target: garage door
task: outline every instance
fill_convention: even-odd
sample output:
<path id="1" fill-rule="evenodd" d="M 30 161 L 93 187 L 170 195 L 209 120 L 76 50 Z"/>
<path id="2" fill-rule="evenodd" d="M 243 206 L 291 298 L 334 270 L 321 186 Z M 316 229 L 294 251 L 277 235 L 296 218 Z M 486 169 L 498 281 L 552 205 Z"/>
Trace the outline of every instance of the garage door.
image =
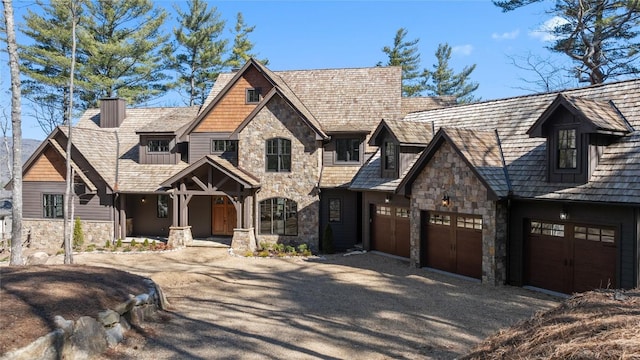
<path id="1" fill-rule="evenodd" d="M 529 285 L 564 293 L 580 292 L 599 288 L 616 287 L 616 276 L 617 232 L 615 227 L 530 220 L 525 245 L 525 282 Z"/>
<path id="2" fill-rule="evenodd" d="M 474 215 L 430 212 L 424 212 L 422 216 L 421 255 L 421 265 L 480 279 L 482 274 L 482 218 Z"/>
<path id="3" fill-rule="evenodd" d="M 409 208 L 397 207 L 382 205 L 372 205 L 371 211 L 372 217 L 371 231 L 372 249 L 378 251 L 407 258 L 410 257 L 410 243 Z"/>

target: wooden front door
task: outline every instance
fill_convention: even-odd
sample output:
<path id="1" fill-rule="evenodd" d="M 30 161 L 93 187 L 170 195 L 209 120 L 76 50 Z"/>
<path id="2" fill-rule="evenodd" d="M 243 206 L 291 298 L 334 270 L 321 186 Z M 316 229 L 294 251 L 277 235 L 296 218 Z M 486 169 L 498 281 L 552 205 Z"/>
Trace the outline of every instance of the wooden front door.
<path id="1" fill-rule="evenodd" d="M 225 196 L 214 196 L 212 203 L 212 235 L 233 235 L 233 230 L 236 226 L 237 217 L 236 216 L 236 210 L 230 199 Z"/>

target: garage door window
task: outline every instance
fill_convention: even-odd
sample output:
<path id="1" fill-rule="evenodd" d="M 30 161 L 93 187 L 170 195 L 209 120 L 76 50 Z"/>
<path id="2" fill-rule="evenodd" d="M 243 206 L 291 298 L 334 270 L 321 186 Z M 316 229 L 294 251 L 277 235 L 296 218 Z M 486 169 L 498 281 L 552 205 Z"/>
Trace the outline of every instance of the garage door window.
<path id="1" fill-rule="evenodd" d="M 575 226 L 574 231 L 574 235 L 576 239 L 595 241 L 600 242 L 614 244 L 615 242 L 615 230 L 610 228 L 589 227 L 583 226 Z"/>
<path id="2" fill-rule="evenodd" d="M 405 208 L 396 208 L 396 217 L 408 218 L 410 213 L 409 209 Z"/>
<path id="3" fill-rule="evenodd" d="M 383 215 L 390 216 L 391 214 L 391 207 L 385 206 L 377 206 L 376 209 L 376 213 L 379 215 Z"/>
<path id="4" fill-rule="evenodd" d="M 457 227 L 462 228 L 481 230 L 482 230 L 482 218 L 472 217 L 468 217 L 458 216 L 457 219 Z"/>
<path id="5" fill-rule="evenodd" d="M 535 234 L 551 236 L 560 237 L 564 237 L 564 224 L 549 223 L 547 222 L 531 221 L 531 234 Z"/>
<path id="6" fill-rule="evenodd" d="M 430 214 L 429 218 L 429 222 L 430 224 L 450 226 L 451 222 L 451 218 L 449 215 L 439 214 Z"/>

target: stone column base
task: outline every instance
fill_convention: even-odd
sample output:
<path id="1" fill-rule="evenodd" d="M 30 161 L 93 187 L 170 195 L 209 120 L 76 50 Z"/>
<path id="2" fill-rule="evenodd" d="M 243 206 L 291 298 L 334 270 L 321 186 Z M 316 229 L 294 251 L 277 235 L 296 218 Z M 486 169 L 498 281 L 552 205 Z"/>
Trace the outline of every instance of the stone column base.
<path id="1" fill-rule="evenodd" d="M 193 239 L 191 230 L 191 226 L 185 226 L 173 227 L 173 226 L 169 228 L 169 236 L 167 245 L 174 247 L 181 247 L 188 246 L 193 244 Z"/>
<path id="2" fill-rule="evenodd" d="M 235 228 L 234 233 L 232 238 L 231 247 L 234 252 L 243 253 L 249 251 L 256 251 L 257 247 L 256 240 L 253 227 L 245 229 L 243 228 Z"/>

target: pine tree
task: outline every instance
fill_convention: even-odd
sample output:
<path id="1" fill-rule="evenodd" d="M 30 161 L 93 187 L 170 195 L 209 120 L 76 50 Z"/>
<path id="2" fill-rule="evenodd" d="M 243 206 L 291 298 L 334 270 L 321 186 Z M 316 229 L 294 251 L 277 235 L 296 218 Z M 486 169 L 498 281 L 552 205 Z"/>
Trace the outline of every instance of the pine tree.
<path id="1" fill-rule="evenodd" d="M 222 57 L 228 42 L 227 40 L 218 40 L 224 29 L 225 22 L 220 19 L 220 15 L 214 6 L 210 10 L 206 3 L 200 0 L 192 0 L 187 2 L 189 11 L 184 12 L 179 7 L 175 7 L 180 27 L 174 29 L 175 38 L 178 44 L 177 53 L 172 59 L 171 66 L 177 71 L 179 76 L 177 82 L 178 86 L 187 92 L 189 98 L 188 105 L 202 104 L 205 100 L 213 83 L 224 66 Z"/>
<path id="2" fill-rule="evenodd" d="M 28 78 L 23 84 L 23 96 L 33 104 L 34 114 L 43 131 L 48 134 L 57 126 L 67 122 L 69 113 L 67 106 L 69 102 L 69 89 L 68 84 L 72 45 L 71 41 L 72 18 L 68 3 L 63 0 L 53 0 L 48 3 L 38 3 L 41 7 L 40 11 L 28 9 L 24 18 L 25 22 L 21 29 L 22 33 L 33 40 L 33 44 L 20 47 L 21 70 Z"/>
<path id="3" fill-rule="evenodd" d="M 424 89 L 424 85 L 419 81 L 420 73 L 418 69 L 420 65 L 420 55 L 418 52 L 418 46 L 419 38 L 409 41 L 405 39 L 407 35 L 407 30 L 401 27 L 396 33 L 392 47 L 386 46 L 381 50 L 388 56 L 387 66 L 402 66 L 402 95 L 406 97 L 419 96 Z M 379 67 L 383 63 L 378 63 Z"/>
<path id="4" fill-rule="evenodd" d="M 437 64 L 433 65 L 434 70 L 430 71 L 425 69 L 423 74 L 424 78 L 423 83 L 430 96 L 453 96 L 457 98 L 458 103 L 464 103 L 473 102 L 478 100 L 471 94 L 479 87 L 478 83 L 469 81 L 469 77 L 477 65 L 466 66 L 460 73 L 456 74 L 449 66 L 449 61 L 451 57 L 452 48 L 448 44 L 444 43 L 439 45 L 435 55 L 437 59 Z"/>
<path id="5" fill-rule="evenodd" d="M 96 107 L 100 98 L 117 96 L 126 99 L 129 104 L 139 104 L 161 95 L 168 89 L 167 84 L 168 75 L 164 72 L 168 66 L 163 60 L 166 56 L 168 36 L 162 34 L 160 28 L 166 17 L 166 11 L 154 7 L 150 0 L 93 0 L 87 4 L 84 28 L 83 32 L 78 34 L 80 45 L 78 51 L 86 56 L 86 61 L 79 65 L 78 87 L 85 90 L 81 96 L 85 107 Z"/>
<path id="6" fill-rule="evenodd" d="M 627 76 L 637 76 L 640 72 L 640 1 L 636 0 L 558 0 L 549 12 L 562 19 L 563 23 L 550 30 L 555 39 L 549 49 L 566 55 L 578 65 L 566 70 L 572 73 L 581 82 L 586 82 L 592 84 L 598 84 L 612 78 Z M 504 12 L 510 11 L 543 0 L 493 0 L 494 4 L 502 8 Z"/>
<path id="7" fill-rule="evenodd" d="M 257 56 L 252 52 L 254 45 L 248 38 L 248 35 L 254 31 L 255 26 L 247 26 L 244 21 L 242 13 L 238 12 L 236 20 L 236 24 L 233 31 L 234 35 L 234 41 L 230 56 L 226 62 L 227 66 L 234 68 L 240 68 L 248 59 Z M 263 65 L 268 65 L 268 59 L 259 60 Z"/>

